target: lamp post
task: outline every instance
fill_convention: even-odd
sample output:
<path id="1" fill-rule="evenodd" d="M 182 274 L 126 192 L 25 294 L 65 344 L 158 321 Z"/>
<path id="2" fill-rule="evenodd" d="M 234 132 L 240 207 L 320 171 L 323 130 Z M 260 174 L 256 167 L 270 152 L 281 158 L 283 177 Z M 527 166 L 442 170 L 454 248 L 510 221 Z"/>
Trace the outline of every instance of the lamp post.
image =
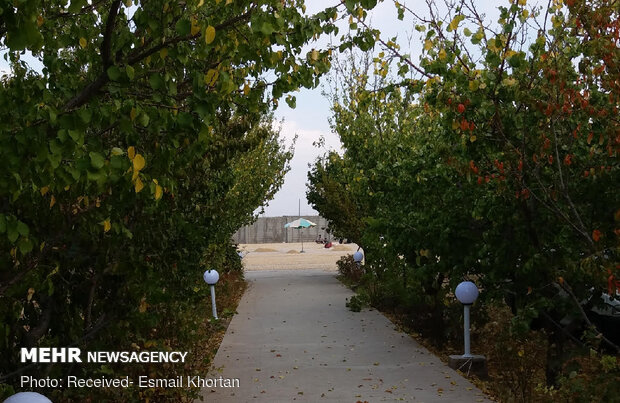
<path id="1" fill-rule="evenodd" d="M 219 274 L 216 270 L 210 269 L 203 273 L 203 278 L 206 283 L 209 284 L 211 293 L 212 307 L 213 316 L 216 320 L 218 319 L 217 314 L 216 302 L 215 295 L 215 285 L 219 279 Z"/>
<path id="2" fill-rule="evenodd" d="M 470 308 L 479 295 L 478 289 L 474 283 L 470 281 L 466 281 L 459 283 L 455 290 L 455 297 L 463 304 L 464 310 L 464 354 L 460 356 L 456 355 L 451 355 L 449 361 L 449 366 L 454 369 L 462 369 L 467 366 L 468 372 L 473 371 L 477 373 L 481 376 L 486 376 L 486 360 L 484 356 L 471 354 L 470 345 Z"/>
<path id="3" fill-rule="evenodd" d="M 356 264 L 358 269 L 360 268 L 362 260 L 363 260 L 363 253 L 358 250 L 353 255 L 353 259 Z"/>
<path id="4" fill-rule="evenodd" d="M 465 351 L 462 357 L 472 357 L 470 350 L 470 308 L 477 298 L 479 294 L 479 292 L 475 284 L 469 281 L 461 282 L 456 288 L 455 291 L 456 298 L 464 305 L 464 337 Z"/>

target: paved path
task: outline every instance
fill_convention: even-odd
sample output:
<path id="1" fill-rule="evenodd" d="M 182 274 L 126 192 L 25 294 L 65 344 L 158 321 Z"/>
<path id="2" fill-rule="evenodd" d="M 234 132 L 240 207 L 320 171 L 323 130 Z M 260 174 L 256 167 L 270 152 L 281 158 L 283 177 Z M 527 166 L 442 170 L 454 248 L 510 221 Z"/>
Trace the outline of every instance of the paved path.
<path id="1" fill-rule="evenodd" d="M 391 322 L 375 310 L 366 310 L 359 313 L 350 312 L 345 306 L 345 300 L 354 294 L 338 282 L 333 272 L 317 270 L 290 271 L 252 271 L 245 274 L 250 284 L 238 307 L 238 313 L 232 320 L 214 361 L 214 370 L 210 377 L 239 378 L 240 387 L 236 389 L 214 388 L 202 390 L 206 402 L 362 402 L 395 401 L 418 402 L 480 402 L 487 401 L 483 394 L 468 381 L 443 363 L 407 335 L 396 330 Z"/>

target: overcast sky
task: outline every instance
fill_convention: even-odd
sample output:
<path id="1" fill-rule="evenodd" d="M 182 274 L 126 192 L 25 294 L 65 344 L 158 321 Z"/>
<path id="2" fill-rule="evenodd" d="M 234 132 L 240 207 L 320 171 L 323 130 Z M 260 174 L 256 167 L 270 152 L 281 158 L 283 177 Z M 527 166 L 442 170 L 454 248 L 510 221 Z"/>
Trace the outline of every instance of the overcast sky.
<path id="1" fill-rule="evenodd" d="M 303 90 L 294 94 L 297 99 L 296 108 L 291 110 L 285 102 L 280 102 L 279 106 L 275 113 L 277 119 L 284 119 L 281 135 L 289 145 L 296 134 L 298 137 L 295 149 L 295 154 L 291 164 L 291 169 L 286 175 L 284 185 L 265 209 L 263 216 L 297 215 L 300 210 L 302 215 L 314 215 L 318 214 L 308 203 L 306 199 L 308 165 L 314 162 L 317 157 L 326 153 L 329 149 L 340 150 L 340 142 L 337 135 L 331 132 L 328 121 L 330 115 L 329 102 L 321 93 L 321 87 L 311 90 Z M 413 29 L 411 21 L 398 22 L 396 9 L 390 0 L 379 4 L 371 14 L 372 25 L 380 30 L 384 38 L 399 36 L 405 44 L 407 36 Z M 308 1 L 308 13 L 315 12 L 338 3 L 340 1 L 318 0 Z M 313 143 L 318 141 L 322 135 L 325 140 L 325 147 L 321 149 L 314 147 Z M 329 42 L 329 38 L 323 38 L 319 43 L 311 44 L 308 48 L 323 46 Z M 348 23 L 345 21 L 338 36 L 331 40 L 338 41 L 341 35 L 346 32 Z M 417 53 L 412 56 L 417 61 Z M 323 85 L 326 79 L 321 79 Z"/>

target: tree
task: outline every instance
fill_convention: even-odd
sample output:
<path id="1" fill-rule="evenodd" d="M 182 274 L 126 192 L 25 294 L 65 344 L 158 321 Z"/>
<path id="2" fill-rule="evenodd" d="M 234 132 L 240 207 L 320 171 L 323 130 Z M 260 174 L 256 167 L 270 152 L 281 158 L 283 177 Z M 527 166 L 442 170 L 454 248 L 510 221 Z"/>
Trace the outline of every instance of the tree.
<path id="1" fill-rule="evenodd" d="M 314 87 L 329 65 L 328 50 L 313 49 L 304 54 L 301 48 L 317 35 L 332 31 L 333 8 L 311 17 L 303 13 L 303 1 L 201 1 L 175 2 L 163 0 L 136 3 L 108 0 L 100 2 L 74 1 L 8 3 L 1 5 L 0 36 L 13 72 L 2 79 L 0 137 L 0 314 L 4 324 L 0 330 L 1 373 L 3 382 L 14 383 L 19 371 L 66 373 L 68 367 L 34 368 L 18 365 L 19 346 L 63 346 L 77 344 L 103 350 L 193 344 L 191 328 L 196 326 L 195 306 L 205 297 L 200 276 L 205 266 L 233 265 L 228 244 L 233 231 L 254 218 L 254 213 L 282 184 L 291 154 L 279 141 L 268 112 L 286 94 L 300 87 Z M 22 55 L 27 49 L 43 68 L 35 70 Z M 101 369 L 86 367 L 72 370 L 91 374 Z"/>
<path id="2" fill-rule="evenodd" d="M 352 197 L 358 205 L 373 205 L 367 215 L 386 239 L 385 244 L 420 267 L 416 272 L 426 272 L 427 278 L 447 278 L 454 285 L 464 277 L 473 277 L 484 287 L 486 299 L 508 299 L 521 329 L 527 329 L 534 319 L 552 311 L 586 313 L 579 303 L 585 299 L 596 305 L 601 292 L 614 292 L 613 280 L 618 276 L 617 220 L 618 198 L 614 185 L 618 180 L 618 87 L 618 9 L 614 1 L 551 3 L 545 8 L 528 8 L 524 0 L 499 7 L 499 22 L 494 25 L 485 20 L 472 2 L 445 2 L 443 15 L 431 1 L 424 15 L 398 2 L 394 3 L 400 16 L 410 15 L 422 36 L 423 50 L 419 63 L 403 53 L 395 40 L 384 40 L 368 26 L 360 3 L 350 2 L 348 7 L 357 32 L 341 49 L 379 47 L 375 75 L 387 79 L 377 87 L 368 86 L 368 75 L 361 71 L 358 88 L 348 100 L 334 107 L 335 126 L 345 145 L 344 164 L 358 174 L 342 178 L 347 186 L 361 185 Z M 570 304 L 557 297 L 558 289 L 569 295 Z M 564 331 L 547 321 L 548 330 L 558 334 Z M 399 114 L 394 113 L 402 99 L 413 105 L 401 107 Z M 400 115 L 413 117 L 413 122 L 404 125 Z M 399 144 L 407 150 L 401 158 L 397 153 Z M 402 179 L 413 176 L 423 184 Z M 389 76 L 390 64 L 397 74 Z M 607 347 L 617 348 L 606 339 Z M 391 131 L 380 130 L 386 124 Z"/>

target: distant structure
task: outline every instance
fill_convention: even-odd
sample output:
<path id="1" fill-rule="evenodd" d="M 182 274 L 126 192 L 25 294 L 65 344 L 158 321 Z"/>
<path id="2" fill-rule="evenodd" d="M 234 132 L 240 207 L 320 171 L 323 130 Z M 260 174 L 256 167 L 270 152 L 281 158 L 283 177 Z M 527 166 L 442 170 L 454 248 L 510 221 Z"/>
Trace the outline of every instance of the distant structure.
<path id="1" fill-rule="evenodd" d="M 327 224 L 327 220 L 319 216 L 303 216 L 301 217 L 318 224 L 314 227 L 306 228 L 302 230 L 289 228 L 290 229 L 284 229 L 285 224 L 300 217 L 296 215 L 294 216 L 268 217 L 259 217 L 256 222 L 251 225 L 245 226 L 241 228 L 234 234 L 232 238 L 234 242 L 243 244 L 250 243 L 288 243 L 301 242 L 303 235 L 303 242 L 310 242 L 315 241 L 320 234 L 322 239 L 329 238 L 329 234 L 326 232 Z"/>

